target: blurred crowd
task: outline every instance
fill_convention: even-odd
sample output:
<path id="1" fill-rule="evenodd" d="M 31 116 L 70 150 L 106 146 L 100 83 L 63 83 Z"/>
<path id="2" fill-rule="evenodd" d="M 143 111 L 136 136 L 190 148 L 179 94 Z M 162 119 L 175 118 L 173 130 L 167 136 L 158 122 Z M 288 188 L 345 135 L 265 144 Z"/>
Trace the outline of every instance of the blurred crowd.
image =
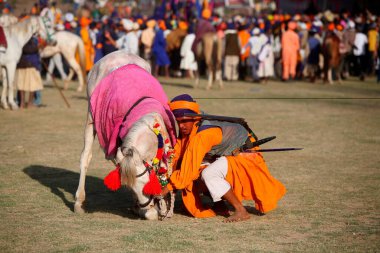
<path id="1" fill-rule="evenodd" d="M 201 61 L 197 61 L 194 52 L 194 44 L 201 42 L 204 31 L 213 32 L 223 40 L 223 79 L 228 80 L 245 80 L 255 82 L 264 82 L 269 78 L 278 78 L 285 82 L 291 80 L 309 80 L 313 82 L 320 80 L 331 83 L 335 80 L 339 82 L 350 76 L 355 76 L 361 80 L 376 73 L 378 83 L 380 79 L 379 38 L 380 18 L 367 11 L 353 16 L 347 10 L 337 14 L 327 11 L 312 15 L 299 14 L 293 15 L 283 14 L 233 15 L 222 17 L 213 11 L 207 3 L 200 6 L 192 0 L 174 8 L 164 0 L 162 6 L 157 6 L 152 15 L 144 15 L 132 10 L 130 6 L 123 7 L 110 5 L 101 8 L 86 6 L 80 1 L 74 6 L 72 11 L 63 12 L 54 2 L 51 3 L 45 0 L 35 4 L 30 11 L 31 15 L 46 11 L 57 31 L 69 31 L 81 37 L 84 43 L 86 52 L 86 70 L 89 71 L 93 65 L 104 56 L 116 50 L 124 50 L 130 53 L 139 55 L 151 63 L 154 76 L 163 75 L 167 77 L 193 77 L 198 69 L 201 73 L 205 69 Z M 10 15 L 11 7 L 3 7 L 2 15 Z M 205 21 L 199 26 L 199 20 Z"/>

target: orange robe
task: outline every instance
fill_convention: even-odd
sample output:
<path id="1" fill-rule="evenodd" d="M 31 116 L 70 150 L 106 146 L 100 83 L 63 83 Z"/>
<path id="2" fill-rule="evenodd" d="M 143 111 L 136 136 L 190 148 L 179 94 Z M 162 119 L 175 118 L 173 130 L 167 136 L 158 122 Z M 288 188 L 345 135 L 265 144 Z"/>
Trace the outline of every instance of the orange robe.
<path id="1" fill-rule="evenodd" d="M 204 155 L 210 151 L 212 147 L 222 142 L 222 132 L 220 128 L 211 128 L 197 133 L 198 128 L 195 124 L 189 137 L 185 139 L 178 139 L 175 148 L 174 168 L 178 168 L 172 174 L 168 186 L 169 190 L 178 189 L 182 189 L 182 194 L 183 202 L 188 211 L 195 217 L 200 218 L 211 217 L 215 216 L 214 211 L 202 205 L 198 189 L 194 187 L 193 182 L 200 177 L 202 169 L 200 169 Z M 261 154 L 257 153 L 244 153 L 237 156 L 227 156 L 228 164 L 228 170 L 226 179 L 231 186 L 234 192 L 239 200 L 254 200 L 256 209 L 263 213 L 276 209 L 278 200 L 285 194 L 286 190 L 282 183 L 271 176 L 269 171 Z"/>
<path id="2" fill-rule="evenodd" d="M 85 54 L 86 64 L 86 68 L 85 66 L 86 71 L 90 71 L 94 64 L 94 62 L 95 50 L 90 37 L 89 31 L 87 27 L 83 27 L 80 31 L 80 35 L 84 44 Z"/>
<path id="3" fill-rule="evenodd" d="M 248 42 L 250 37 L 250 33 L 246 30 L 243 30 L 238 32 L 238 35 L 240 43 L 240 48 L 244 48 Z M 248 58 L 250 54 L 250 50 L 245 50 L 245 53 L 240 55 L 240 58 L 243 63 L 247 58 Z"/>
<path id="4" fill-rule="evenodd" d="M 296 72 L 297 61 L 298 53 L 299 48 L 300 50 L 300 45 L 299 38 L 298 34 L 292 30 L 287 30 L 289 31 L 284 32 L 282 36 L 282 53 L 283 67 L 283 71 L 282 78 L 288 80 L 290 74 L 294 79 Z"/>

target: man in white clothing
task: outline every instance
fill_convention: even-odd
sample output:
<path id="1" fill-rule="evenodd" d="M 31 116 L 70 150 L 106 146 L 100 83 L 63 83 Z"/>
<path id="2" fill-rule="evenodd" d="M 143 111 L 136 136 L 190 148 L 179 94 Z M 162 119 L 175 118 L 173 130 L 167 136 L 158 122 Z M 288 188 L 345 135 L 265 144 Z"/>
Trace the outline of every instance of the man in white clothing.
<path id="1" fill-rule="evenodd" d="M 137 55 L 139 55 L 139 42 L 137 34 L 134 30 L 138 30 L 138 25 L 137 23 L 133 23 L 131 20 L 127 19 L 122 19 L 122 24 L 126 32 L 126 34 L 119 38 L 116 42 L 116 46 L 118 49 L 122 49 L 129 53 Z"/>
<path id="2" fill-rule="evenodd" d="M 364 81 L 365 77 L 365 72 L 366 64 L 365 60 L 366 48 L 366 44 L 368 44 L 368 40 L 367 36 L 363 33 L 362 32 L 362 27 L 358 25 L 357 28 L 357 32 L 355 36 L 353 53 L 356 59 L 357 67 L 357 68 L 360 72 L 360 80 Z"/>

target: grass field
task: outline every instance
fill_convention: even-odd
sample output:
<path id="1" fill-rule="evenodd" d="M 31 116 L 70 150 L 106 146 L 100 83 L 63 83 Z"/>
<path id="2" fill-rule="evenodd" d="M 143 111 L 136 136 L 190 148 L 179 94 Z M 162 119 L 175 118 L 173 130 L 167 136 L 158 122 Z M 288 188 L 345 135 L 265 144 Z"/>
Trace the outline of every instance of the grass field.
<path id="1" fill-rule="evenodd" d="M 266 84 L 255 84 L 243 82 L 226 83 L 225 90 L 191 89 L 191 81 L 179 79 L 160 79 L 169 98 L 181 93 L 189 93 L 195 97 L 206 112 L 214 114 L 244 117 L 259 137 L 276 135 L 277 139 L 267 144 L 262 148 L 287 147 L 303 147 L 302 151 L 264 154 L 271 173 L 287 186 L 287 194 L 279 203 L 279 208 L 263 216 L 254 215 L 253 202 L 244 202 L 252 214 L 251 220 L 230 225 L 222 223 L 223 217 L 200 219 L 189 217 L 183 209 L 180 198 L 176 200 L 175 217 L 164 221 L 147 221 L 139 219 L 130 212 L 133 205 L 131 192 L 126 189 L 114 193 L 107 190 L 103 184 L 103 179 L 114 166 L 104 159 L 104 155 L 96 142 L 87 180 L 87 213 L 83 215 L 73 213 L 74 196 L 79 178 L 79 158 L 83 143 L 83 133 L 87 103 L 85 93 L 75 93 L 77 82 L 65 93 L 72 107 L 67 109 L 57 90 L 51 86 L 46 86 L 43 92 L 43 101 L 47 106 L 42 108 L 13 111 L 0 110 L 0 252 L 340 252 L 380 252 L 380 86 L 372 80 L 362 83 L 352 79 L 341 85 L 332 85 L 270 82 Z"/>

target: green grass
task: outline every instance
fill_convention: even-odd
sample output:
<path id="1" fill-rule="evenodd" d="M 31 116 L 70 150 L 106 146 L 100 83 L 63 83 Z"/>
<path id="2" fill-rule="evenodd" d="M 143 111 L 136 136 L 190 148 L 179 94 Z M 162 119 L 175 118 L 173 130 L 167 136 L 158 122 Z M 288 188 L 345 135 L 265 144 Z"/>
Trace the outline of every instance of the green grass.
<path id="1" fill-rule="evenodd" d="M 87 213 L 83 215 L 73 213 L 74 197 L 79 178 L 79 159 L 83 143 L 83 130 L 87 105 L 82 93 L 77 95 L 74 83 L 66 93 L 72 108 L 67 110 L 56 89 L 47 86 L 43 92 L 43 100 L 48 107 L 21 111 L 0 111 L 0 252 L 225 252 L 380 252 L 380 246 L 380 164 L 380 138 L 378 132 L 380 124 L 380 100 L 271 100 L 237 99 L 198 99 L 202 109 L 213 114 L 245 117 L 259 137 L 276 135 L 277 139 L 267 144 L 265 148 L 286 147 L 303 147 L 303 151 L 265 154 L 265 159 L 272 174 L 286 185 L 287 192 L 277 209 L 263 216 L 251 215 L 251 219 L 245 222 L 233 224 L 222 224 L 223 218 L 197 219 L 187 216 L 178 198 L 174 217 L 164 221 L 147 221 L 137 218 L 132 212 L 132 193 L 125 188 L 116 192 L 109 192 L 103 184 L 103 179 L 114 166 L 104 159 L 104 155 L 96 142 L 93 148 L 93 157 L 86 180 Z M 380 92 L 380 87 L 373 82 L 361 83 L 351 80 L 339 86 L 313 85 L 306 83 L 284 84 L 273 81 L 265 85 L 240 82 L 228 83 L 222 92 L 216 88 L 208 92 L 201 89 L 195 90 L 180 84 L 191 84 L 190 80 L 166 79 L 163 86 L 169 98 L 181 93 L 189 93 L 197 98 L 286 97 L 377 97 Z M 243 202 L 251 211 L 253 202 Z"/>

